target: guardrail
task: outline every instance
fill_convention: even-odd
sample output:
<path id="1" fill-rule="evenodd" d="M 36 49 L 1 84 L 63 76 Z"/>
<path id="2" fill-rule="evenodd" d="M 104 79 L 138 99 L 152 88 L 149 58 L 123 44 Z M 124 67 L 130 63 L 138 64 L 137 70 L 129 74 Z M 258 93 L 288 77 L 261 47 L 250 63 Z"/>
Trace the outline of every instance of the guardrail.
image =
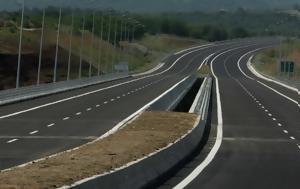
<path id="1" fill-rule="evenodd" d="M 53 94 L 55 94 L 67 91 L 81 88 L 106 82 L 107 82 L 124 78 L 130 77 L 131 76 L 127 73 L 119 73 L 115 74 L 111 74 L 84 79 L 78 80 L 73 80 L 58 82 L 57 83 L 43 84 L 37 86 L 21 87 L 23 88 L 4 90 L 5 91 L 0 91 L 0 106 L 12 103 L 14 103 L 30 99 L 36 98 Z"/>
<path id="2" fill-rule="evenodd" d="M 202 141 L 209 118 L 209 110 L 211 102 L 212 80 L 211 78 L 205 78 L 200 89 L 199 90 L 193 104 L 193 108 L 189 112 L 199 114 L 198 121 L 193 129 L 187 134 L 173 144 L 168 147 L 150 155 L 139 161 L 130 163 L 124 168 L 117 171 L 102 175 L 93 177 L 82 181 L 78 185 L 70 187 L 65 187 L 63 188 L 88 189 L 95 189 L 99 188 L 108 189 L 114 188 L 115 189 L 125 189 L 148 188 L 154 188 L 165 180 L 194 154 L 202 144 Z M 169 98 L 176 99 L 182 95 L 189 83 L 193 84 L 197 78 L 194 76 L 188 79 L 180 85 L 175 88 L 163 97 L 152 106 L 152 111 L 154 107 L 169 107 L 165 104 L 170 104 Z M 162 102 L 166 100 L 166 103 Z M 177 93 L 177 98 L 175 97 Z"/>

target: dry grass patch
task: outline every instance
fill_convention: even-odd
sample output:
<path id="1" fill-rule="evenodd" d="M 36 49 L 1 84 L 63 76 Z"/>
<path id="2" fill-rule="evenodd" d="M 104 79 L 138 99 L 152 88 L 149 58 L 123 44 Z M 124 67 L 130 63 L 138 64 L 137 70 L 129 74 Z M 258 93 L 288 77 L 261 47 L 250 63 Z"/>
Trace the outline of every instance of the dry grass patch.
<path id="1" fill-rule="evenodd" d="M 33 189 L 56 188 L 65 185 L 70 185 L 76 181 L 113 170 L 135 160 L 139 159 L 162 148 L 175 141 L 192 129 L 197 119 L 197 115 L 193 114 L 161 112 L 146 112 L 133 122 L 123 129 L 112 135 L 100 141 L 86 145 L 78 150 L 67 153 L 32 164 L 22 168 L 16 168 L 10 171 L 0 173 L 0 189 Z"/>

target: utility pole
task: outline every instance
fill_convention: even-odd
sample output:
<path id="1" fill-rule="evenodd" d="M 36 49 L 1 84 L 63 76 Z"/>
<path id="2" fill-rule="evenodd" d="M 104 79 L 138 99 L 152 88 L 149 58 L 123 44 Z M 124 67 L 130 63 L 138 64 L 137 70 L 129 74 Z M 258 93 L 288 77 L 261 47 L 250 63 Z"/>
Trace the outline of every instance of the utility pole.
<path id="1" fill-rule="evenodd" d="M 59 17 L 58 24 L 57 35 L 56 48 L 55 63 L 54 68 L 53 83 L 56 83 L 57 79 L 57 71 L 58 57 L 59 43 L 60 33 L 61 17 L 62 12 L 62 8 L 60 6 L 59 13 Z"/>
<path id="2" fill-rule="evenodd" d="M 16 84 L 16 88 L 19 88 L 20 86 L 20 76 L 21 58 L 22 44 L 23 30 L 24 16 L 25 4 L 25 0 L 23 0 L 22 3 L 22 13 L 21 17 L 20 34 L 19 45 L 18 60 L 17 71 Z"/>
<path id="3" fill-rule="evenodd" d="M 41 71 L 42 57 L 43 42 L 44 38 L 44 33 L 45 17 L 45 8 L 43 8 L 43 13 L 42 24 L 41 35 L 40 44 L 39 59 L 38 72 L 37 81 L 37 85 L 40 85 L 40 75 Z"/>
<path id="4" fill-rule="evenodd" d="M 70 34 L 69 47 L 69 51 L 68 64 L 67 79 L 68 80 L 70 80 L 70 76 L 71 64 L 72 48 L 73 31 L 74 23 L 74 9 L 72 9 L 71 24 Z"/>
<path id="5" fill-rule="evenodd" d="M 91 48 L 90 62 L 89 65 L 89 78 L 91 78 L 92 74 L 92 66 L 94 50 L 93 51 L 94 43 L 94 38 L 95 22 L 95 13 L 93 13 L 93 20 L 92 29 L 92 33 Z"/>
<path id="6" fill-rule="evenodd" d="M 83 45 L 84 39 L 85 23 L 85 15 L 83 15 L 82 31 L 81 41 L 80 54 L 80 58 L 79 69 L 79 73 L 78 78 L 81 79 L 82 77 L 82 62 L 83 56 L 82 58 L 83 54 L 82 56 L 83 52 Z"/>

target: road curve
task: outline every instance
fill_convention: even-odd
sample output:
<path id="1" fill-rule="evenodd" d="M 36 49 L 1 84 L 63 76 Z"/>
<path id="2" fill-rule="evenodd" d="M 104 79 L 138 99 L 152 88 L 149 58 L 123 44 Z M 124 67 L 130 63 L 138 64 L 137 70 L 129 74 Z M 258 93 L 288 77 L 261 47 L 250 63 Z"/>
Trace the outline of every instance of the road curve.
<path id="1" fill-rule="evenodd" d="M 182 79 L 191 74 L 196 70 L 205 58 L 211 54 L 220 50 L 242 45 L 248 41 L 243 41 L 239 42 L 229 42 L 216 44 L 187 50 L 169 57 L 165 62 L 164 66 L 155 72 L 148 75 L 109 82 L 80 89 L 57 94 L 0 107 L 0 170 L 6 169 L 15 166 L 76 147 L 100 137 L 120 122 L 160 95 Z"/>
<path id="2" fill-rule="evenodd" d="M 169 180 L 159 188 L 190 188 L 215 189 L 224 188 L 263 189 L 270 188 L 274 189 L 293 188 L 299 188 L 300 162 L 300 124 L 299 93 L 285 88 L 275 83 L 266 81 L 257 77 L 248 69 L 247 64 L 250 57 L 256 53 L 258 49 L 267 47 L 271 44 L 262 42 L 254 45 L 245 45 L 240 48 L 232 48 L 229 50 L 224 50 L 216 54 L 209 60 L 215 76 L 215 81 L 218 81 L 218 86 L 215 86 L 213 98 L 213 111 L 210 135 L 206 145 L 198 156 L 195 157 L 192 161 L 179 171 Z M 218 104 L 218 97 L 220 101 Z"/>

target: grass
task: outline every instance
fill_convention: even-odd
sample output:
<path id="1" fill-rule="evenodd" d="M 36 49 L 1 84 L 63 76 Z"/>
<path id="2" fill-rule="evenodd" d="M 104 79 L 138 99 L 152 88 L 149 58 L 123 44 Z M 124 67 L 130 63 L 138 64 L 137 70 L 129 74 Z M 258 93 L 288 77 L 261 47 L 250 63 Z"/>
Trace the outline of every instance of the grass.
<path id="1" fill-rule="evenodd" d="M 279 46 L 269 49 L 267 49 L 261 52 L 254 57 L 254 65 L 257 70 L 267 75 L 274 77 L 284 77 L 287 79 L 294 81 L 299 81 L 300 77 L 300 42 L 295 40 L 286 40 L 288 41 L 284 41 L 281 47 Z M 291 60 L 295 62 L 295 72 L 291 77 L 287 77 L 280 73 L 279 70 L 279 59 L 281 53 L 284 58 L 282 59 Z"/>
<path id="2" fill-rule="evenodd" d="M 197 71 L 198 76 L 201 77 L 206 77 L 210 75 L 211 75 L 211 73 L 210 66 L 208 65 L 203 65 L 199 71 Z"/>
<path id="3" fill-rule="evenodd" d="M 197 45 L 203 41 L 166 35 L 154 35 L 156 36 L 147 35 L 143 38 L 134 42 L 134 44 L 122 43 L 115 50 L 113 45 L 101 39 L 97 36 L 93 36 L 89 31 L 84 31 L 82 46 L 82 37 L 80 32 L 74 32 L 72 39 L 71 74 L 71 79 L 78 79 L 79 61 L 80 54 L 82 55 L 83 67 L 83 77 L 89 77 L 89 62 L 92 66 L 92 76 L 97 75 L 98 64 L 102 74 L 109 73 L 113 70 L 112 64 L 117 64 L 123 62 L 129 63 L 129 68 L 131 72 L 142 72 L 154 67 L 167 55 L 177 50 Z M 17 54 L 18 50 L 19 34 L 17 30 L 13 33 L 10 27 L 0 27 L 0 55 L 8 55 L 13 57 L 0 62 L 0 90 L 14 87 Z M 37 65 L 39 57 L 39 52 L 41 32 L 39 29 L 34 31 L 24 31 L 24 35 L 22 43 L 22 63 L 23 67 L 21 81 L 22 86 L 34 85 L 36 79 Z M 41 83 L 47 83 L 52 81 L 53 73 L 53 68 L 55 53 L 57 32 L 47 27 L 44 35 Z M 66 80 L 67 76 L 67 70 L 70 39 L 70 31 L 68 27 L 62 27 L 60 34 L 59 52 L 58 53 L 59 75 L 58 81 Z M 94 37 L 94 43 L 92 44 L 92 37 Z M 148 51 L 141 50 L 141 47 Z M 27 54 L 31 58 L 26 58 Z M 3 83 L 9 80 L 9 83 Z"/>

